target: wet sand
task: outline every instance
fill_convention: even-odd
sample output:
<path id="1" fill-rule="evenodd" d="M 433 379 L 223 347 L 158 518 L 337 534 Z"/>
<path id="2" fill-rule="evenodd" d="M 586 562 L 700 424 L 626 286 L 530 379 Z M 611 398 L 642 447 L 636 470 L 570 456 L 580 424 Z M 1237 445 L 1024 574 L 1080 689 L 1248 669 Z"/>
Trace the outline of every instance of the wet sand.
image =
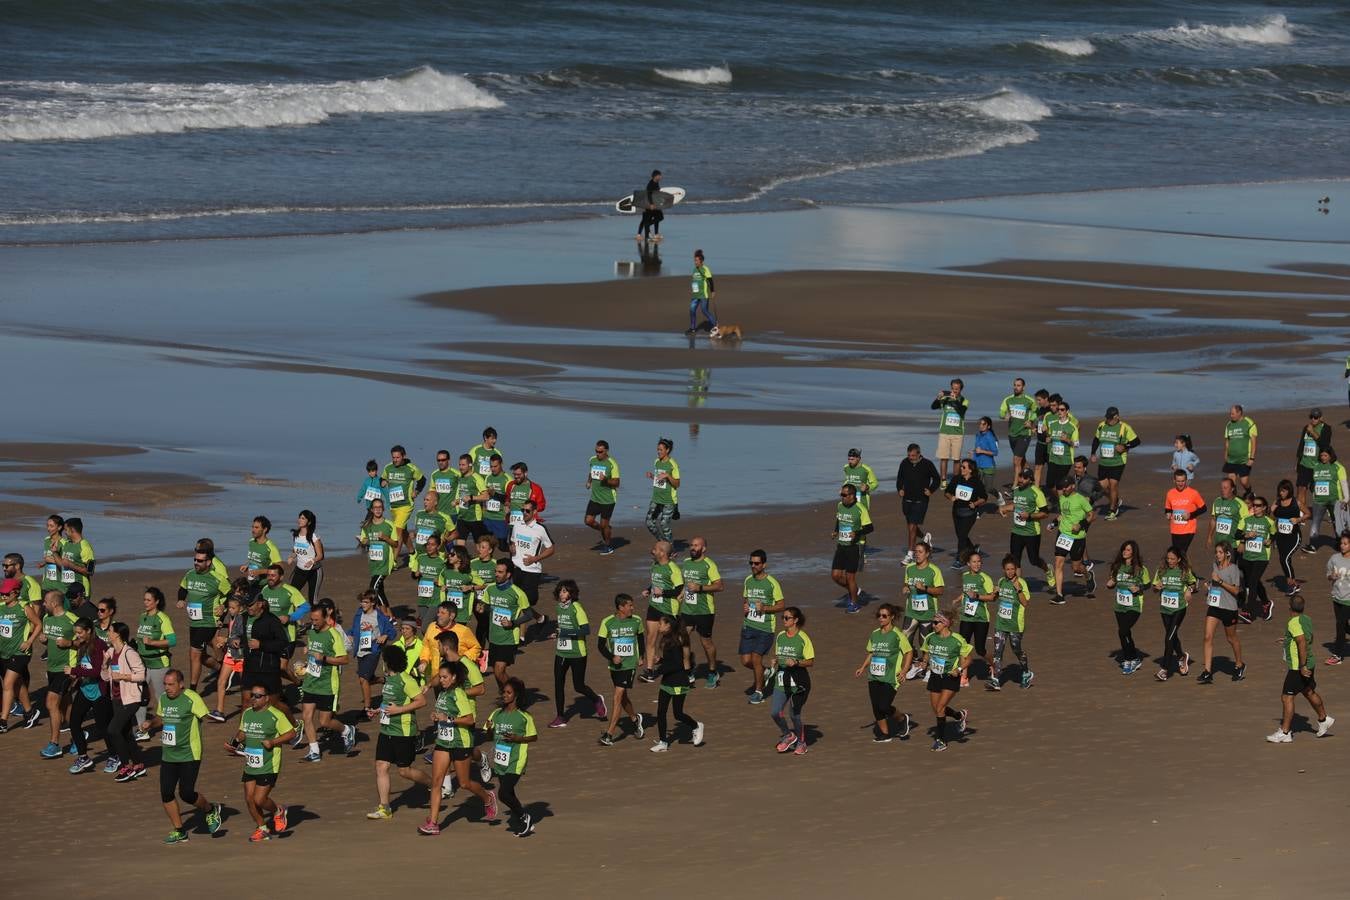
<path id="1" fill-rule="evenodd" d="M 553 715 L 550 643 L 530 644 L 514 671 L 539 693 L 529 708 L 542 732 L 519 792 L 539 818 L 538 833 L 523 844 L 480 819 L 477 801 L 450 802 L 451 823 L 440 838 L 419 838 L 426 794 L 394 780 L 396 815 L 391 823 L 363 819 L 375 801 L 372 770 L 375 726 L 363 723 L 355 757 L 306 766 L 288 749 L 276 797 L 294 808 L 292 832 L 268 845 L 248 847 L 237 760 L 216 749 L 235 724 L 205 725 L 202 791 L 231 808 L 224 829 L 214 839 L 198 832 L 186 846 L 166 848 L 154 772 L 142 782 L 120 786 L 101 774 L 66 775 L 66 763 L 38 759 L 46 727 L 0 736 L 0 764 L 26 791 L 23 827 L 12 831 L 10 877 L 33 897 L 68 896 L 72 882 L 51 877 L 49 840 L 78 817 L 80 863 L 98 876 L 89 896 L 112 896 L 119 885 L 144 876 L 209 878 L 227 858 L 263 878 L 305 876 L 318 858 L 338 862 L 330 874 L 357 895 L 438 884 L 430 858 L 460 860 L 441 869 L 496 880 L 511 871 L 514 894 L 544 897 L 593 881 L 680 884 L 720 896 L 771 888 L 787 896 L 873 893 L 903 884 L 932 896 L 1101 897 L 1286 895 L 1294 886 L 1317 897 L 1337 891 L 1345 737 L 1314 740 L 1301 705 L 1293 746 L 1264 744 L 1278 714 L 1280 618 L 1241 629 L 1250 675 L 1241 685 L 1228 680 L 1227 646 L 1219 641 L 1216 684 L 1202 688 L 1193 677 L 1156 682 L 1150 666 L 1125 679 L 1114 664 L 1115 628 L 1107 592 L 1052 608 L 1035 569 L 1026 643 L 1037 676 L 1034 688 L 989 694 L 976 684 L 957 697 L 971 712 L 971 730 L 944 753 L 930 753 L 928 694 L 912 682 L 902 688 L 897 704 L 918 722 L 909 741 L 872 745 L 865 685 L 853 678 L 877 601 L 855 618 L 833 607 L 840 593 L 828 580 L 830 503 L 820 502 L 713 519 L 686 508 L 676 536 L 705 535 L 734 597 L 749 549 L 764 547 L 790 601 L 804 607 L 819 659 L 806 715 L 813 744 L 804 758 L 777 756 L 767 708 L 744 703 L 749 676 L 735 665 L 738 603 L 722 598 L 715 635 L 726 673 L 722 688 L 694 690 L 688 711 L 708 724 L 704 748 L 681 742 L 659 757 L 630 735 L 608 750 L 596 745 L 600 724 L 574 716 L 565 730 L 544 728 Z M 615 533 L 629 542 L 607 559 L 590 552 L 591 531 L 551 519 L 562 550 L 547 570 L 579 581 L 591 620 L 601 620 L 615 591 L 641 589 L 650 541 L 635 510 L 646 494 L 638 483 L 622 492 Z M 1124 486 L 1128 512 L 1091 530 L 1090 556 L 1103 561 L 1126 536 L 1139 539 L 1150 562 L 1159 556 L 1167 534 L 1159 504 L 1168 481 L 1162 454 L 1146 452 L 1133 459 Z M 893 487 L 894 459 L 872 459 L 883 485 L 872 509 L 879 526 L 862 584 L 875 598 L 895 598 L 902 548 Z M 1222 412 L 1204 419 L 1132 416 L 1150 448 L 1183 428 L 1196 434 L 1205 497 L 1214 493 Z M 1256 486 L 1266 493 L 1287 469 L 1305 410 L 1255 413 L 1264 439 Z M 349 553 L 331 526 L 326 590 L 348 614 L 366 580 L 364 563 Z M 147 582 L 172 588 L 181 572 L 111 570 L 95 578 L 95 595 L 115 594 L 131 610 Z M 1297 560 L 1320 645 L 1331 631 L 1323 552 Z M 1318 665 L 1320 687 L 1334 716 L 1344 707 L 1343 672 Z M 1162 648 L 1155 604 L 1149 601 L 1135 637 L 1150 658 Z M 976 525 L 975 538 L 996 552 L 1006 545 L 1007 521 L 989 516 Z M 954 546 L 947 505 L 938 501 L 928 519 L 939 547 Z M 1183 644 L 1198 657 L 1204 621 L 1197 605 L 1183 627 Z M 352 722 L 360 697 L 351 667 L 343 677 L 344 717 Z M 413 602 L 413 584 L 402 571 L 390 580 L 395 604 Z M 654 685 L 635 690 L 639 710 L 653 715 Z M 593 659 L 587 681 L 606 694 L 608 678 Z M 1350 440 L 1336 415 L 1338 442 Z M 34 687 L 45 681 L 35 662 Z"/>

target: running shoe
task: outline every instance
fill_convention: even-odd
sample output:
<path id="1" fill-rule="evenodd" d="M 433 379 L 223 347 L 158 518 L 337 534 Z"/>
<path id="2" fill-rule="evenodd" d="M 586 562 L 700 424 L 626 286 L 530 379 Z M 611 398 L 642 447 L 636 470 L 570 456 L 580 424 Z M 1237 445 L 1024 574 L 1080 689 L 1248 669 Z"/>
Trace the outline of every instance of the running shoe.
<path id="1" fill-rule="evenodd" d="M 715 688 L 719 686 L 720 676 L 714 672 L 710 672 L 705 680 L 705 687 L 710 688 Z"/>
<path id="2" fill-rule="evenodd" d="M 220 803 L 212 803 L 210 810 L 206 813 L 205 820 L 209 834 L 215 834 L 220 828 L 222 821 L 222 807 Z"/>
<path id="3" fill-rule="evenodd" d="M 371 812 L 366 814 L 366 818 L 370 820 L 387 820 L 393 818 L 393 813 L 390 807 L 380 804 Z"/>
<path id="4" fill-rule="evenodd" d="M 4 722 L 0 722 L 0 734 L 8 733 L 9 729 L 8 724 Z"/>
<path id="5" fill-rule="evenodd" d="M 453 776 L 448 776 L 443 780 L 440 791 L 442 800 L 449 800 L 455 795 L 457 788 L 451 780 Z"/>
<path id="6" fill-rule="evenodd" d="M 962 708 L 960 711 L 960 718 L 957 726 L 958 734 L 964 735 L 966 732 L 969 713 L 968 709 Z"/>
<path id="7" fill-rule="evenodd" d="M 909 715 L 905 712 L 901 725 L 900 738 L 908 738 L 912 725 L 912 721 Z"/>
<path id="8" fill-rule="evenodd" d="M 301 758 L 299 762 L 306 763 L 317 763 L 321 761 L 321 754 L 316 751 L 311 751 Z"/>
<path id="9" fill-rule="evenodd" d="M 271 839 L 271 835 L 267 828 L 260 826 L 251 834 L 249 841 L 255 843 L 267 841 Z"/>
<path id="10" fill-rule="evenodd" d="M 1001 683 L 997 677 L 990 677 L 985 683 L 985 689 L 996 692 L 1001 691 Z"/>
<path id="11" fill-rule="evenodd" d="M 54 742 L 48 742 L 40 751 L 40 757 L 47 759 L 61 758 L 63 752 L 60 746 Z"/>
<path id="12" fill-rule="evenodd" d="M 28 710 L 23 722 L 24 729 L 30 729 L 35 726 L 41 716 L 41 708 L 35 705 Z"/>
<path id="13" fill-rule="evenodd" d="M 1236 683 L 1245 679 L 1246 664 L 1244 663 L 1243 665 L 1236 667 L 1232 676 L 1232 680 Z"/>
<path id="14" fill-rule="evenodd" d="M 119 758 L 115 756 L 109 756 L 105 762 L 102 772 L 105 774 L 115 774 L 122 768 L 121 763 Z"/>
<path id="15" fill-rule="evenodd" d="M 949 567 L 951 570 L 955 570 L 957 571 L 961 570 L 966 566 L 958 558 L 953 561 Z"/>
<path id="16" fill-rule="evenodd" d="M 1245 610 L 1239 610 L 1238 615 L 1238 620 L 1239 624 L 1248 625 L 1253 623 L 1253 617 Z"/>
<path id="17" fill-rule="evenodd" d="M 748 704 L 755 705 L 761 704 L 765 701 L 765 697 L 761 691 L 754 691 L 749 695 Z"/>
<path id="18" fill-rule="evenodd" d="M 935 739 L 930 749 L 935 752 L 945 751 L 947 748 L 947 743 L 940 739 Z"/>
<path id="19" fill-rule="evenodd" d="M 796 735 L 792 733 L 788 733 L 782 737 L 780 741 L 776 744 L 776 751 L 779 753 L 785 753 L 792 749 L 795 744 L 799 741 Z"/>
<path id="20" fill-rule="evenodd" d="M 1266 737 L 1266 741 L 1272 743 L 1292 743 L 1292 735 L 1289 733 L 1277 728 L 1277 730 Z"/>
<path id="21" fill-rule="evenodd" d="M 115 776 L 115 782 L 123 783 L 132 781 L 144 774 L 145 769 L 143 765 L 135 764 L 121 767 Z"/>
<path id="22" fill-rule="evenodd" d="M 669 748 L 668 742 L 661 740 L 655 741 L 650 750 L 650 752 L 656 753 L 667 752 Z"/>
<path id="23" fill-rule="evenodd" d="M 615 552 L 615 548 L 610 545 L 603 545 L 600 550 L 600 555 L 606 556 L 611 555 Z"/>
<path id="24" fill-rule="evenodd" d="M 1292 597 L 1301 593 L 1301 585 L 1296 583 L 1291 586 L 1286 592 L 1286 596 Z"/>
<path id="25" fill-rule="evenodd" d="M 1169 679 L 1169 674 L 1167 670 L 1160 668 L 1157 672 L 1155 676 L 1159 681 L 1165 681 Z"/>
<path id="26" fill-rule="evenodd" d="M 66 747 L 66 753 L 72 756 L 77 756 L 79 752 L 76 744 L 73 742 Z M 84 730 L 84 738 L 86 742 L 89 740 L 90 734 L 88 730 Z"/>
<path id="27" fill-rule="evenodd" d="M 493 819 L 497 818 L 497 791 L 487 791 L 488 796 L 487 801 L 483 803 L 483 818 L 488 819 Z"/>
<path id="28" fill-rule="evenodd" d="M 343 730 L 342 737 L 344 752 L 351 753 L 355 745 L 357 737 L 357 731 L 355 727 L 351 725 L 346 725 Z"/>
<path id="29" fill-rule="evenodd" d="M 1189 668 L 1191 660 L 1191 655 L 1188 653 L 1184 653 L 1178 667 L 1179 674 L 1183 676 L 1187 676 L 1189 672 Z"/>
<path id="30" fill-rule="evenodd" d="M 697 721 L 693 729 L 692 740 L 694 746 L 698 747 L 703 745 L 705 727 L 703 722 Z"/>
<path id="31" fill-rule="evenodd" d="M 1266 600 L 1262 602 L 1261 612 L 1262 616 L 1265 621 L 1270 621 L 1273 614 L 1273 602 Z"/>
<path id="32" fill-rule="evenodd" d="M 185 830 L 172 830 L 164 840 L 163 843 L 168 844 L 174 844 L 186 842 L 190 839 Z"/>
<path id="33" fill-rule="evenodd" d="M 144 729 L 138 729 L 133 732 L 133 740 L 138 743 L 148 742 L 150 739 L 150 734 L 148 730 Z"/>
<path id="34" fill-rule="evenodd" d="M 490 758 L 484 753 L 480 760 L 479 772 L 481 781 L 485 784 L 491 781 L 492 773 Z"/>
<path id="35" fill-rule="evenodd" d="M 1307 544 L 1299 548 L 1303 553 L 1310 554 L 1316 554 L 1316 548 L 1311 544 Z"/>
<path id="36" fill-rule="evenodd" d="M 862 608 L 860 604 L 850 601 L 845 608 L 845 612 L 848 614 L 855 614 L 861 611 Z"/>
<path id="37" fill-rule="evenodd" d="M 885 734 L 878 732 L 874 734 L 873 743 L 878 744 L 890 743 L 894 740 L 893 735 Z"/>
<path id="38" fill-rule="evenodd" d="M 924 532 L 924 542 L 928 544 L 931 549 L 933 545 L 933 540 L 931 532 Z"/>
<path id="39" fill-rule="evenodd" d="M 222 723 L 226 721 L 226 717 L 223 711 L 217 710 L 210 710 L 206 717 L 212 721 L 218 723 Z"/>
<path id="40" fill-rule="evenodd" d="M 1023 671 L 1021 678 L 1021 687 L 1024 689 L 1030 688 L 1034 682 L 1035 674 L 1032 670 L 1027 669 Z"/>
<path id="41" fill-rule="evenodd" d="M 433 764 L 434 760 L 434 754 L 431 750 L 423 754 L 423 761 L 429 765 Z"/>
<path id="42" fill-rule="evenodd" d="M 657 680 L 655 674 L 650 670 L 644 669 L 638 678 L 645 683 L 653 683 Z"/>
<path id="43" fill-rule="evenodd" d="M 1317 727 L 1316 736 L 1320 738 L 1326 736 L 1330 731 L 1332 727 L 1335 723 L 1335 719 L 1331 716 L 1327 714 L 1326 718 L 1317 723 Z"/>
<path id="44" fill-rule="evenodd" d="M 1047 589 L 1052 590 L 1056 590 L 1057 582 L 1052 572 L 1047 572 L 1045 575 Z"/>
<path id="45" fill-rule="evenodd" d="M 595 706 L 595 717 L 600 720 L 608 720 L 608 709 L 603 699 L 597 696 L 594 706 Z"/>
<path id="46" fill-rule="evenodd" d="M 1208 670 L 1202 670 L 1197 679 L 1197 683 L 1206 685 L 1214 683 L 1212 673 Z"/>
<path id="47" fill-rule="evenodd" d="M 793 750 L 793 755 L 798 756 L 805 755 L 808 751 L 808 744 L 803 740 L 799 740 Z"/>
<path id="48" fill-rule="evenodd" d="M 567 727 L 567 721 L 563 716 L 559 715 L 554 718 L 548 725 L 549 728 L 562 728 Z"/>
<path id="49" fill-rule="evenodd" d="M 517 837 L 525 837 L 533 833 L 534 829 L 534 823 L 532 817 L 529 813 L 522 813 L 521 818 L 521 823 L 520 827 L 515 833 Z"/>
<path id="50" fill-rule="evenodd" d="M 637 714 L 632 718 L 635 728 L 635 735 L 638 739 L 642 739 L 645 734 L 645 728 L 642 714 Z"/>
<path id="51" fill-rule="evenodd" d="M 598 743 L 603 746 L 610 747 L 615 746 L 615 741 L 612 735 L 605 731 L 599 738 Z"/>
<path id="52" fill-rule="evenodd" d="M 1091 560 L 1086 563 L 1086 582 L 1087 592 L 1090 596 L 1096 592 L 1096 580 L 1094 572 L 1094 564 Z"/>
<path id="53" fill-rule="evenodd" d="M 294 729 L 296 733 L 295 739 L 292 742 L 292 749 L 299 749 L 306 744 L 306 740 L 304 728 L 300 726 L 296 726 Z"/>
<path id="54" fill-rule="evenodd" d="M 1109 521 L 1113 521 L 1118 518 L 1118 510 L 1114 509 L 1109 509 L 1104 518 Z"/>
<path id="55" fill-rule="evenodd" d="M 914 555 L 912 551 L 908 551 L 905 556 L 903 562 L 904 565 L 910 565 L 914 563 Z"/>
<path id="56" fill-rule="evenodd" d="M 1057 593 L 1048 601 L 1053 605 L 1065 605 L 1067 601 L 1063 595 Z"/>
<path id="57" fill-rule="evenodd" d="M 1333 666 L 1341 664 L 1343 658 L 1333 653 L 1324 660 L 1325 665 Z"/>
<path id="58" fill-rule="evenodd" d="M 962 670 L 960 677 L 960 687 L 965 688 L 969 686 L 969 677 L 968 670 Z"/>
<path id="59" fill-rule="evenodd" d="M 86 756 L 79 756 L 68 770 L 70 774 L 75 775 L 93 769 L 95 764 L 91 759 Z"/>
<path id="60" fill-rule="evenodd" d="M 923 666 L 916 664 L 912 664 L 909 670 L 906 674 L 906 680 L 914 680 L 920 677 L 925 670 Z"/>
<path id="61" fill-rule="evenodd" d="M 439 823 L 429 818 L 425 822 L 418 826 L 418 832 L 424 835 L 435 836 L 441 834 Z"/>

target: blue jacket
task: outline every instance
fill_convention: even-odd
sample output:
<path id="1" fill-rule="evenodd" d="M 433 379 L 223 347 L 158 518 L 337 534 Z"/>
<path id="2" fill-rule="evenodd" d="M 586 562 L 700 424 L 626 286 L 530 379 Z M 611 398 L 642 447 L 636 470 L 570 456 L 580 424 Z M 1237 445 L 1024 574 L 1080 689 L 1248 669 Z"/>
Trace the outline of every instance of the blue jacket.
<path id="1" fill-rule="evenodd" d="M 391 618 L 386 615 L 377 607 L 373 610 L 376 614 L 379 633 L 385 635 L 387 642 L 396 639 L 397 633 Z M 360 624 L 363 614 L 359 607 L 352 616 L 352 620 L 347 632 L 355 646 L 359 646 Z"/>
<path id="2" fill-rule="evenodd" d="M 375 476 L 369 476 L 364 479 L 360 487 L 356 496 L 357 501 L 364 504 L 367 509 L 369 509 L 372 501 L 366 499 L 366 493 L 368 489 L 373 488 L 379 491 L 381 496 L 385 503 L 387 511 L 389 507 L 389 500 L 387 492 L 387 488 L 381 487 L 381 480 L 378 474 Z"/>
<path id="3" fill-rule="evenodd" d="M 975 449 L 990 451 L 995 459 L 998 454 L 998 441 L 993 430 L 983 432 L 976 432 Z M 992 458 L 980 455 L 973 456 L 978 468 L 982 466 L 988 468 L 992 466 Z"/>

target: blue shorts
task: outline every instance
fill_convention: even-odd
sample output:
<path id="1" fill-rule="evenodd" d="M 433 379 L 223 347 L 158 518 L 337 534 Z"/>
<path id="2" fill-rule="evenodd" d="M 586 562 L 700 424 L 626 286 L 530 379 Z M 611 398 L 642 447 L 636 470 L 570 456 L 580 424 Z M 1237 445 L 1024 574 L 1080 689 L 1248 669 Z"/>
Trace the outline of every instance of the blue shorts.
<path id="1" fill-rule="evenodd" d="M 773 633 L 743 626 L 741 633 L 738 654 L 742 655 L 751 654 L 765 655 L 771 651 L 773 646 L 775 637 Z"/>
<path id="2" fill-rule="evenodd" d="M 508 540 L 508 525 L 507 520 L 491 520 L 485 519 L 482 523 L 486 528 L 488 532 L 497 538 L 499 547 L 505 546 Z"/>

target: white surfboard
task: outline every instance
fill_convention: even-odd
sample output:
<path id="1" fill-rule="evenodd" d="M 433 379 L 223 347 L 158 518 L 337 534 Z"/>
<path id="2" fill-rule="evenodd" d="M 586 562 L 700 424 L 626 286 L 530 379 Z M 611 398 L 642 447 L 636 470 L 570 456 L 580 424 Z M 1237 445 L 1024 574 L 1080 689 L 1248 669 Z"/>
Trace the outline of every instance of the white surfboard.
<path id="1" fill-rule="evenodd" d="M 646 203 L 646 189 L 641 189 L 627 195 L 616 202 L 615 207 L 617 212 L 625 214 L 635 214 L 644 210 Z M 662 187 L 653 198 L 658 209 L 667 209 L 681 202 L 686 196 L 685 189 L 678 187 Z"/>

